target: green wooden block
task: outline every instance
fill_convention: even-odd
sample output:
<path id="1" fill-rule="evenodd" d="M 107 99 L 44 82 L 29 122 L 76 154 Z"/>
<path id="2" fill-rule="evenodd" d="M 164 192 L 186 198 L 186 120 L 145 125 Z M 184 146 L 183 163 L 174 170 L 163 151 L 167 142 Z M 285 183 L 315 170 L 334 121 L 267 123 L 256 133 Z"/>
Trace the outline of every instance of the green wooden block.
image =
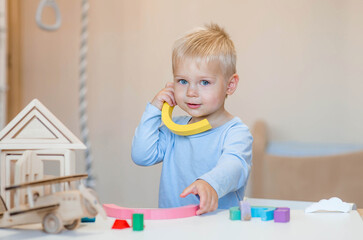
<path id="1" fill-rule="evenodd" d="M 229 210 L 230 216 L 230 220 L 241 220 L 241 212 L 239 208 L 240 207 L 231 207 Z"/>
<path id="2" fill-rule="evenodd" d="M 143 231 L 144 227 L 144 214 L 136 213 L 135 212 L 132 216 L 132 225 L 133 231 Z"/>

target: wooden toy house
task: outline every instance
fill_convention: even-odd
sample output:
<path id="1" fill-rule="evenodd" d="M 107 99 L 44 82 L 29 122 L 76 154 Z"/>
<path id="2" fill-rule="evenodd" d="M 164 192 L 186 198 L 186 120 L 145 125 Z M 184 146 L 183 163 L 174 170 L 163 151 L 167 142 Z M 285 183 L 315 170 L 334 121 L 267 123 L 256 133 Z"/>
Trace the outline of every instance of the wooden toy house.
<path id="1" fill-rule="evenodd" d="M 34 99 L 0 132 L 0 193 L 8 206 L 13 205 L 10 194 L 5 191 L 5 187 L 10 185 L 17 184 L 22 182 L 38 180 L 48 175 L 57 176 L 63 176 L 75 174 L 75 149 L 86 149 L 85 145 L 69 130 L 38 100 Z M 19 166 L 22 167 L 20 172 Z"/>

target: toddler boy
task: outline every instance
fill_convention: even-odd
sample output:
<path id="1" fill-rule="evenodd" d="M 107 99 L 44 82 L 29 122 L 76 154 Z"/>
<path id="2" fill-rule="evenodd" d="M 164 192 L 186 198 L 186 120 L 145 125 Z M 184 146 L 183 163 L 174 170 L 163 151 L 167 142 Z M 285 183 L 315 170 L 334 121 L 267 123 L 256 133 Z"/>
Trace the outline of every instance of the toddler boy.
<path id="1" fill-rule="evenodd" d="M 237 205 L 243 197 L 251 166 L 252 150 L 252 137 L 247 126 L 238 118 L 227 112 L 224 106 L 226 96 L 234 94 L 240 78 L 236 73 L 236 54 L 234 45 L 226 32 L 216 24 L 211 24 L 193 31 L 176 41 L 173 48 L 172 57 L 172 62 L 174 81 L 167 84 L 154 98 L 147 106 L 140 123 L 135 132 L 132 147 L 132 159 L 137 165 L 148 166 L 163 162 L 159 191 L 159 207 L 164 208 L 176 207 L 199 203 L 198 215 L 216 210 L 218 208 L 229 208 Z M 213 128 L 201 133 L 189 136 L 180 136 L 173 133 L 161 122 L 161 111 L 164 101 L 173 106 L 177 105 L 189 115 L 172 118 L 175 123 L 184 125 L 207 119 Z"/>

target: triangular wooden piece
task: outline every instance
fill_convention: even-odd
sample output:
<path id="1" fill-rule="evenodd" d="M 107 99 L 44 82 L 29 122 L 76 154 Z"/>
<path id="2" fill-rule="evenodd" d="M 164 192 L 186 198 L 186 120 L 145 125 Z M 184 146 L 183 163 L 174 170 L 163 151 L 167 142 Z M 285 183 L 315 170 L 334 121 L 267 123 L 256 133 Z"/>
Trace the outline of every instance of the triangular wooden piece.
<path id="1" fill-rule="evenodd" d="M 32 149 L 55 148 L 78 149 L 86 149 L 85 145 L 69 130 L 38 100 L 34 99 L 0 132 L 0 149 Z"/>

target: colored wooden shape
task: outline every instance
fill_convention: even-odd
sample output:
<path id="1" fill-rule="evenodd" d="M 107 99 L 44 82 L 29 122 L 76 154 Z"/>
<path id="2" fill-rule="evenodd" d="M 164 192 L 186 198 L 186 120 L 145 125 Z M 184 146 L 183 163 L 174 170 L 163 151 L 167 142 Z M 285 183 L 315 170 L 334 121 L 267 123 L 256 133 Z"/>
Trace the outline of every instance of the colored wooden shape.
<path id="1" fill-rule="evenodd" d="M 103 207 L 105 209 L 107 216 L 122 219 L 132 219 L 132 213 L 140 213 L 144 214 L 144 220 L 152 220 L 171 219 L 184 218 L 189 217 L 196 216 L 196 212 L 198 209 L 198 205 L 192 205 L 174 208 L 149 209 L 138 209 L 121 207 L 114 204 L 104 204 Z"/>
<path id="2" fill-rule="evenodd" d="M 83 217 L 81 220 L 82 223 L 87 222 L 95 222 L 96 218 Z"/>
<path id="3" fill-rule="evenodd" d="M 165 102 L 162 108 L 162 120 L 164 123 L 173 133 L 184 136 L 197 134 L 208 130 L 212 128 L 210 124 L 207 119 L 204 119 L 195 123 L 184 125 L 177 124 L 172 121 L 172 116 L 173 108 L 175 107 L 171 107 L 168 103 Z"/>
<path id="4" fill-rule="evenodd" d="M 142 231 L 144 228 L 144 214 L 139 213 L 136 213 L 132 214 L 132 223 L 133 231 Z"/>
<path id="5" fill-rule="evenodd" d="M 241 212 L 239 208 L 240 207 L 231 207 L 229 210 L 230 221 L 231 220 L 241 220 Z"/>
<path id="6" fill-rule="evenodd" d="M 277 208 L 274 212 L 274 222 L 278 222 L 285 223 L 290 221 L 290 208 L 285 207 L 283 208 Z"/>
<path id="7" fill-rule="evenodd" d="M 262 216 L 262 212 L 267 209 L 267 207 L 255 206 L 251 206 L 251 216 L 254 217 L 260 217 Z"/>
<path id="8" fill-rule="evenodd" d="M 125 220 L 116 219 L 112 227 L 112 229 L 121 229 L 130 228 L 130 227 L 127 221 Z"/>
<path id="9" fill-rule="evenodd" d="M 262 221 L 268 221 L 274 219 L 274 210 L 277 209 L 273 207 L 259 206 L 252 206 L 251 209 L 251 216 L 253 217 L 257 217 L 261 218 Z"/>
<path id="10" fill-rule="evenodd" d="M 276 208 L 268 208 L 264 210 L 263 210 L 261 214 L 261 220 L 264 221 L 269 221 L 274 219 L 274 212 Z"/>
<path id="11" fill-rule="evenodd" d="M 249 221 L 251 218 L 251 208 L 249 203 L 245 201 L 240 201 L 240 204 L 241 218 L 242 221 Z"/>

